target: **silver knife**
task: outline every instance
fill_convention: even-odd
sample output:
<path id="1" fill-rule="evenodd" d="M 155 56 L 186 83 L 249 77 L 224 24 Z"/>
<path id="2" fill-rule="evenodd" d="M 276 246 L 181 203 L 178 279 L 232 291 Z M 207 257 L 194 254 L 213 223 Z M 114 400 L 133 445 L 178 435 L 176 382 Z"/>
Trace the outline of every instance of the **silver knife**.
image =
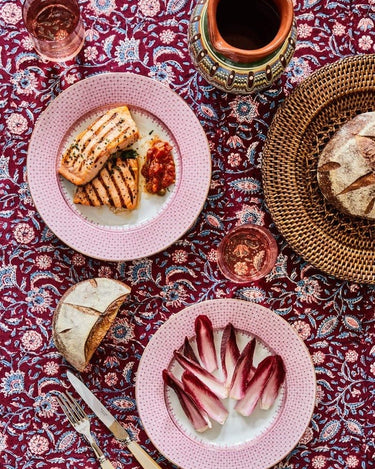
<path id="1" fill-rule="evenodd" d="M 128 433 L 120 424 L 116 419 L 87 387 L 81 380 L 68 370 L 67 373 L 67 377 L 74 388 L 80 396 L 96 415 L 112 433 L 117 440 L 124 442 L 129 450 L 144 469 L 161 469 L 160 467 L 140 445 L 136 442 L 132 441 Z"/>

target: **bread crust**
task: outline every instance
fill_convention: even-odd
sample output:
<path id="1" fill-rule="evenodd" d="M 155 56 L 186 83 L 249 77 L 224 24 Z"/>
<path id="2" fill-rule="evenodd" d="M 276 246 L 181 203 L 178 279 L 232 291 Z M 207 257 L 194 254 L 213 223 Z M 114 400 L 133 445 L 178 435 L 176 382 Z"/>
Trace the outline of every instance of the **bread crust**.
<path id="1" fill-rule="evenodd" d="M 104 278 L 94 278 L 79 283 L 71 287 L 62 297 L 58 304 L 53 317 L 52 326 L 54 343 L 58 350 L 71 365 L 79 371 L 83 371 L 115 319 L 118 311 L 130 290 L 126 284 L 116 280 Z"/>
<path id="2" fill-rule="evenodd" d="M 323 150 L 319 158 L 317 170 L 317 176 L 320 190 L 328 202 L 341 212 L 352 216 L 375 219 L 375 111 L 358 115 L 342 126 L 331 139 Z"/>

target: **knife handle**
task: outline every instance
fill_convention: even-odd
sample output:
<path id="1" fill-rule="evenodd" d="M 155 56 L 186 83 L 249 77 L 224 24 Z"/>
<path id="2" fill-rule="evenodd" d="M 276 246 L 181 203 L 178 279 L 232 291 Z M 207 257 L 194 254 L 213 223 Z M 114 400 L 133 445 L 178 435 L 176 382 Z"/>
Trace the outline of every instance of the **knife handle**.
<path id="1" fill-rule="evenodd" d="M 161 468 L 156 462 L 137 442 L 133 441 L 131 441 L 127 446 L 129 450 L 142 467 L 144 469 L 161 469 Z"/>
<path id="2" fill-rule="evenodd" d="M 101 468 L 104 469 L 115 469 L 114 467 L 108 459 L 104 459 L 106 460 L 100 462 Z"/>

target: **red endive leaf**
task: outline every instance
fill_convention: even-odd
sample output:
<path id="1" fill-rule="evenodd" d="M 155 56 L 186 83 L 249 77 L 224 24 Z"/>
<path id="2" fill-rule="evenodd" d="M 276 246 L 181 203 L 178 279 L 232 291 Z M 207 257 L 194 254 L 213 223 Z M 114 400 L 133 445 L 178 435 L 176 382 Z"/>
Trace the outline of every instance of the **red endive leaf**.
<path id="1" fill-rule="evenodd" d="M 261 396 L 260 403 L 260 407 L 265 410 L 268 410 L 272 405 L 276 399 L 280 388 L 285 378 L 285 370 L 282 359 L 279 355 L 276 355 L 272 357 L 273 361 L 272 371 L 269 379 L 267 383 Z"/>
<path id="2" fill-rule="evenodd" d="M 253 376 L 255 372 L 255 368 L 253 365 L 253 360 L 254 352 L 256 344 L 256 339 L 254 338 L 248 342 L 245 347 L 242 351 L 236 365 L 233 375 L 230 391 L 230 397 L 239 400 L 244 396 L 246 388 L 249 382 Z"/>
<path id="3" fill-rule="evenodd" d="M 183 368 L 191 373 L 195 376 L 213 392 L 217 397 L 222 398 L 226 398 L 228 394 L 227 390 L 223 382 L 219 381 L 219 379 L 203 368 L 197 363 L 184 356 L 181 352 L 175 350 L 174 356 L 177 361 Z"/>
<path id="4" fill-rule="evenodd" d="M 229 388 L 231 384 L 232 380 L 233 373 L 240 354 L 236 340 L 236 336 L 235 329 L 231 323 L 228 323 L 223 332 L 221 343 L 221 348 L 220 352 L 221 356 L 221 365 L 225 380 L 225 385 Z"/>
<path id="5" fill-rule="evenodd" d="M 201 362 L 204 367 L 210 372 L 216 370 L 218 366 L 217 363 L 216 351 L 214 342 L 213 329 L 211 320 L 205 315 L 199 315 L 195 321 L 195 328 L 197 344 L 198 351 Z"/>
<path id="6" fill-rule="evenodd" d="M 235 406 L 235 410 L 244 416 L 248 416 L 252 413 L 258 402 L 261 396 L 269 378 L 272 370 L 273 365 L 273 361 L 272 356 L 268 356 L 259 364 L 252 379 L 251 380 L 246 390 L 244 397 L 240 400 L 239 400 Z"/>
<path id="7" fill-rule="evenodd" d="M 212 428 L 212 425 L 206 412 L 202 410 L 198 409 L 194 402 L 191 398 L 185 391 L 182 383 L 168 370 L 164 369 L 163 372 L 163 378 L 166 385 L 173 389 L 176 394 L 179 401 L 184 412 L 190 421 L 196 431 L 203 432 L 209 428 Z"/>
<path id="8" fill-rule="evenodd" d="M 192 347 L 188 338 L 186 336 L 185 338 L 182 350 L 183 355 L 193 361 L 197 363 L 199 363 L 198 359 Z"/>
<path id="9" fill-rule="evenodd" d="M 200 410 L 202 409 L 207 413 L 210 418 L 223 425 L 228 417 L 228 412 L 219 398 L 204 384 L 194 375 L 188 371 L 185 371 L 182 376 L 182 382 L 185 390 L 190 396 Z"/>

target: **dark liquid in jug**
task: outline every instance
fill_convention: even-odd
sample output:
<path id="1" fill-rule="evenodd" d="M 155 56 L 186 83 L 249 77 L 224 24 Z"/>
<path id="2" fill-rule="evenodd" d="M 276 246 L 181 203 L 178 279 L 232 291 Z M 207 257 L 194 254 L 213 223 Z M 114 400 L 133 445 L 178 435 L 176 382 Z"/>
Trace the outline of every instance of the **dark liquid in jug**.
<path id="1" fill-rule="evenodd" d="M 217 10 L 217 24 L 219 32 L 225 41 L 231 46 L 242 49 L 251 50 L 262 48 L 272 41 L 278 32 L 280 25 L 280 16 L 276 6 L 271 1 L 263 0 L 221 0 L 218 5 Z"/>

